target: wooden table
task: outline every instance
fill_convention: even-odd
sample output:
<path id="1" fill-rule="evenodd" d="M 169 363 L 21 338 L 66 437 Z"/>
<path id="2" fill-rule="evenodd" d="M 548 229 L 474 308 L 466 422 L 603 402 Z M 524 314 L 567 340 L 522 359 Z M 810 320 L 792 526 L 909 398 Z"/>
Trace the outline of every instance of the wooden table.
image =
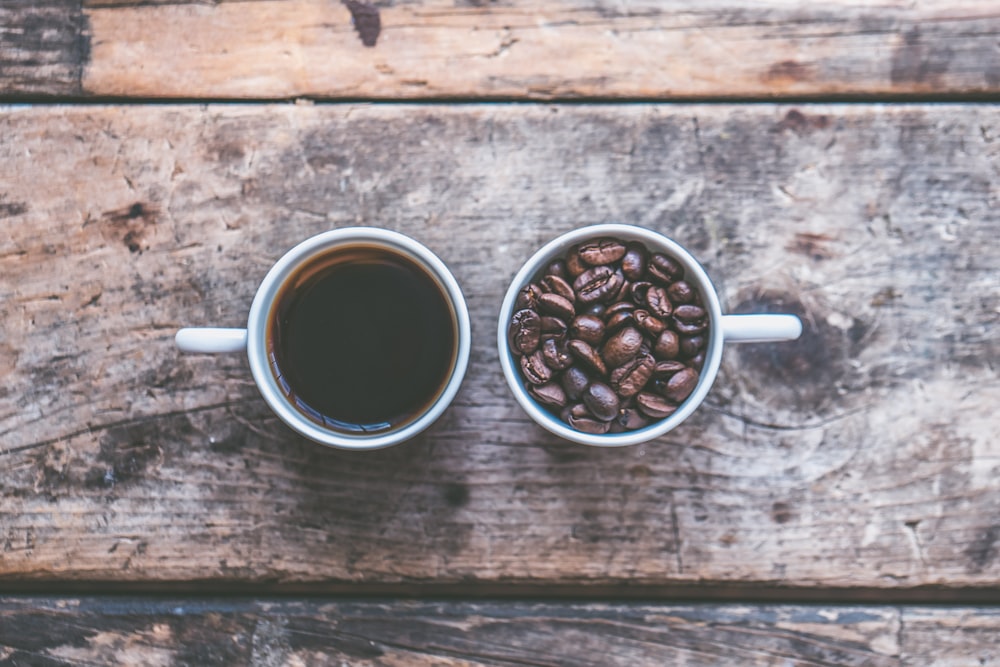
<path id="1" fill-rule="evenodd" d="M 323 0 L 255 1 L 3 0 L 0 9 L 0 332 L 0 664 L 693 665 L 1000 665 L 1000 381 L 997 370 L 1000 311 L 1000 10 L 985 0 L 789 3 L 781 0 L 681 2 L 410 0 L 372 4 Z M 616 220 L 658 229 L 691 248 L 717 283 L 727 312 L 797 312 L 806 330 L 796 343 L 731 347 L 707 403 L 682 427 L 650 444 L 610 451 L 563 443 L 527 420 L 503 382 L 493 336 L 501 297 L 517 267 L 543 242 L 580 225 Z M 258 281 L 284 250 L 316 232 L 357 223 L 399 230 L 424 242 L 449 264 L 467 294 L 475 336 L 469 372 L 456 402 L 430 431 L 405 445 L 368 454 L 335 451 L 298 439 L 266 409 L 242 356 L 181 356 L 171 340 L 181 325 L 242 326 Z"/>

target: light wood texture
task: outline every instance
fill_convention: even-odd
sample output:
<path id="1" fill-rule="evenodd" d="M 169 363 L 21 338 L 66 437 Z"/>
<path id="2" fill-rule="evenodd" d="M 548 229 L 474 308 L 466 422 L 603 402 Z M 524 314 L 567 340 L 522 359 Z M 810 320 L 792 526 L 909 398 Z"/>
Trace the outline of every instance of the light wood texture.
<path id="1" fill-rule="evenodd" d="M 527 98 L 705 98 L 864 95 L 995 94 L 1000 88 L 1000 11 L 985 0 L 794 3 L 778 0 L 751 3 L 729 0 L 614 3 L 567 0 L 545 3 L 434 0 L 376 3 L 380 29 L 372 47 L 366 46 L 352 23 L 350 4 L 331 0 L 262 0 L 251 2 L 203 2 L 99 0 L 49 0 L 38 8 L 20 0 L 0 10 L 0 93 L 198 98 Z"/>
<path id="2" fill-rule="evenodd" d="M 613 585 L 743 585 L 845 587 L 996 587 L 1000 582 L 1000 458 L 997 359 L 1000 112 L 993 106 L 626 106 L 256 106 L 10 108 L 0 117 L 0 579 L 19 582 L 215 580 L 283 584 L 385 583 Z M 527 420 L 502 381 L 494 340 L 499 301 L 517 267 L 542 243 L 568 229 L 611 219 L 657 228 L 691 248 L 717 282 L 726 311 L 792 311 L 804 317 L 805 333 L 796 343 L 730 347 L 708 401 L 686 425 L 652 444 L 608 451 L 561 443 Z M 181 325 L 241 326 L 258 282 L 286 248 L 321 230 L 357 223 L 401 230 L 427 244 L 450 265 L 466 292 L 473 321 L 473 358 L 458 400 L 428 433 L 402 446 L 369 454 L 337 452 L 297 439 L 272 416 L 254 388 L 245 357 L 178 355 L 171 338 Z"/>
<path id="3" fill-rule="evenodd" d="M 77 665 L 94 664 L 216 665 L 221 664 L 273 665 L 432 666 L 649 666 L 676 665 L 690 667 L 726 664 L 883 667 L 988 666 L 998 664 L 996 641 L 1000 620 L 994 610 L 962 608 L 943 609 L 845 606 L 832 607 L 765 605 L 685 605 L 488 602 L 387 602 L 142 600 L 127 598 L 46 599 L 0 598 L 0 658 L 13 664 Z"/>

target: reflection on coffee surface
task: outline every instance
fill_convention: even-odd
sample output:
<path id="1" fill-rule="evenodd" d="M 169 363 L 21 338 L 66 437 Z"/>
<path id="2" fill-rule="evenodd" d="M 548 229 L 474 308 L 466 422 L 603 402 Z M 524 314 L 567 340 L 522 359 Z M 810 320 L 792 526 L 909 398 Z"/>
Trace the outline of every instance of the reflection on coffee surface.
<path id="1" fill-rule="evenodd" d="M 577 431 L 599 434 L 635 430 L 672 415 L 696 388 L 705 359 L 705 349 L 709 334 L 708 316 L 697 290 L 685 280 L 684 268 L 675 259 L 660 253 L 650 253 L 642 243 L 603 238 L 576 245 L 562 257 L 555 260 L 519 292 L 508 330 L 508 342 L 530 396 Z"/>
<path id="2" fill-rule="evenodd" d="M 267 345 L 273 374 L 292 404 L 304 415 L 330 429 L 350 433 L 382 432 L 402 427 L 420 417 L 442 393 L 456 362 L 457 322 L 443 289 L 421 264 L 392 250 L 371 246 L 339 247 L 298 269 L 283 285 L 270 315 Z"/>

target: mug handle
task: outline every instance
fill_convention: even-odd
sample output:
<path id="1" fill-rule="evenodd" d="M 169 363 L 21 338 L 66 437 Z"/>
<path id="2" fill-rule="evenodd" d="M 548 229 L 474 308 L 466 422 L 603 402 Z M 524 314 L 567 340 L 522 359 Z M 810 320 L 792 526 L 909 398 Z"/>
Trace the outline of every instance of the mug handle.
<path id="1" fill-rule="evenodd" d="M 183 352 L 196 353 L 224 353 L 245 351 L 247 344 L 247 330 L 236 328 L 182 328 L 175 335 L 176 346 Z"/>
<path id="2" fill-rule="evenodd" d="M 722 330 L 724 342 L 772 342 L 794 340 L 802 334 L 802 322 L 797 316 L 788 314 L 737 314 L 722 316 Z"/>

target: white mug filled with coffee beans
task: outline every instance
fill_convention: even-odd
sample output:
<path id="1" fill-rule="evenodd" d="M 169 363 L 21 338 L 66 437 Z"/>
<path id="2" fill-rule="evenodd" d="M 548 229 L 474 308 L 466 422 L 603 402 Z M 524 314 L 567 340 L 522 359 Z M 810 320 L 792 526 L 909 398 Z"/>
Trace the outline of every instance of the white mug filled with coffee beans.
<path id="1" fill-rule="evenodd" d="M 797 316 L 784 314 L 722 315 L 718 295 L 706 272 L 688 251 L 656 231 L 629 225 L 605 224 L 576 229 L 544 245 L 516 274 L 499 310 L 498 345 L 503 373 L 517 401 L 537 424 L 569 441 L 598 446 L 623 446 L 649 441 L 675 428 L 697 408 L 706 396 L 720 367 L 723 342 L 758 342 L 792 340 L 801 334 L 802 326 Z"/>
<path id="2" fill-rule="evenodd" d="M 467 307 L 459 285 L 444 263 L 422 244 L 397 232 L 374 228 L 343 228 L 322 233 L 300 243 L 281 257 L 262 280 L 251 306 L 246 329 L 184 328 L 176 333 L 176 344 L 182 351 L 195 353 L 246 352 L 255 382 L 268 405 L 290 428 L 319 443 L 345 449 L 375 449 L 399 443 L 423 431 L 438 418 L 456 395 L 468 365 L 471 332 Z"/>

